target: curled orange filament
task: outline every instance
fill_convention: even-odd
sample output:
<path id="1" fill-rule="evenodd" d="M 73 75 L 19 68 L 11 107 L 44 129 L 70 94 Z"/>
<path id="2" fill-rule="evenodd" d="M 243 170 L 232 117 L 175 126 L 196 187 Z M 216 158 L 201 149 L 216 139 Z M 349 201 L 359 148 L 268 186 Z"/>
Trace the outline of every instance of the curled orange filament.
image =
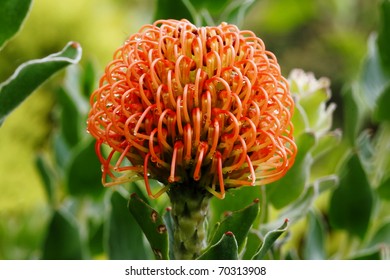
<path id="1" fill-rule="evenodd" d="M 160 20 L 151 25 L 146 25 L 128 39 L 114 54 L 113 60 L 108 64 L 97 88 L 90 97 L 91 107 L 88 118 L 88 131 L 97 139 L 96 152 L 102 165 L 103 185 L 108 186 L 143 179 L 148 193 L 153 199 L 168 191 L 172 184 L 192 185 L 197 184 L 220 199 L 224 198 L 226 189 L 271 183 L 284 176 L 293 164 L 297 151 L 293 136 L 293 126 L 291 122 L 294 106 L 287 81 L 282 75 L 275 56 L 265 49 L 263 41 L 250 31 L 240 31 L 236 26 L 224 23 L 214 27 L 197 27 L 185 20 Z M 151 189 L 150 178 L 158 181 L 165 186 L 156 190 Z"/>

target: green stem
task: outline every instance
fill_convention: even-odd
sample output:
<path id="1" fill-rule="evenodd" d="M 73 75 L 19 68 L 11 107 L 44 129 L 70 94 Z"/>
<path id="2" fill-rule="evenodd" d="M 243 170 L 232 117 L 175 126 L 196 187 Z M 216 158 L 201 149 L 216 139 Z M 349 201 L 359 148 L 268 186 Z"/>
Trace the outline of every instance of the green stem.
<path id="1" fill-rule="evenodd" d="M 196 186 L 175 185 L 171 187 L 168 194 L 172 204 L 172 209 L 171 214 L 174 222 L 173 251 L 175 259 L 179 260 L 194 259 L 200 256 L 201 252 L 206 246 L 206 219 L 208 214 L 209 202 L 211 195 Z"/>

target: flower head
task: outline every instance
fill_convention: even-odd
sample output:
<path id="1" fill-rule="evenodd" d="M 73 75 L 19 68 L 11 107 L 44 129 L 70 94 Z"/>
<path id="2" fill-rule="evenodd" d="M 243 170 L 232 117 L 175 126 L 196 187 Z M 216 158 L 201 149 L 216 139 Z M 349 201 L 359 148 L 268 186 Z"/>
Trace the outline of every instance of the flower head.
<path id="1" fill-rule="evenodd" d="M 90 97 L 91 108 L 88 119 L 88 130 L 97 139 L 96 151 L 102 164 L 103 184 L 107 186 L 143 179 L 150 197 L 157 197 L 169 189 L 170 184 L 197 185 L 222 199 L 227 188 L 270 183 L 282 177 L 293 164 L 297 150 L 293 137 L 292 114 L 294 106 L 286 79 L 282 75 L 275 56 L 265 49 L 264 43 L 250 31 L 240 31 L 236 26 L 223 23 L 216 27 L 197 27 L 185 20 L 160 20 L 151 25 L 146 25 L 133 35 L 115 52 L 113 61 L 109 63 L 100 81 L 99 87 Z M 152 192 L 148 179 L 156 179 L 165 185 L 162 189 Z M 102 144 L 108 145 L 110 149 L 106 154 Z"/>

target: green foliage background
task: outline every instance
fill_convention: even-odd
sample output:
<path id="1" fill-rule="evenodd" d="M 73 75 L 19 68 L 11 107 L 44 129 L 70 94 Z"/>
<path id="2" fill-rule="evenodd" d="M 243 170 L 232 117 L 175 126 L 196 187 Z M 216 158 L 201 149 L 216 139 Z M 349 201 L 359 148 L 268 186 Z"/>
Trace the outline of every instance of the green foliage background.
<path id="1" fill-rule="evenodd" d="M 134 220 L 125 226 L 123 221 L 131 218 L 124 216 L 126 190 L 121 189 L 108 197 L 100 185 L 100 169 L 94 154 L 91 140 L 84 132 L 84 123 L 78 119 L 87 109 L 86 99 L 115 49 L 133 32 L 137 31 L 141 25 L 152 22 L 155 17 L 174 16 L 192 17 L 192 21 L 199 24 L 228 19 L 239 24 L 241 29 L 250 29 L 263 39 L 268 49 L 275 53 L 286 77 L 294 67 L 314 72 L 316 77 L 326 76 L 331 80 L 332 98 L 323 103 L 337 103 L 331 130 L 343 129 L 343 140 L 334 146 L 332 155 L 322 159 L 309 172 L 321 174 L 331 167 L 340 177 L 338 186 L 322 184 L 321 195 L 311 182 L 305 184 L 306 193 L 298 189 L 293 202 L 289 196 L 271 193 L 278 186 L 270 186 L 270 204 L 267 209 L 261 201 L 259 224 L 264 222 L 263 234 L 281 226 L 283 211 L 293 217 L 310 200 L 310 207 L 305 207 L 306 215 L 295 220 L 283 241 L 284 247 L 273 249 L 272 254 L 258 256 L 272 258 L 382 258 L 386 252 L 377 248 L 379 244 L 387 244 L 387 251 L 390 242 L 389 211 L 389 161 L 387 157 L 389 133 L 387 105 L 389 101 L 388 78 L 388 65 L 380 66 L 375 40 L 372 33 L 379 30 L 379 44 L 385 45 L 390 27 L 380 21 L 380 1 L 350 0 L 341 1 L 309 0 L 265 0 L 249 1 L 244 17 L 235 12 L 223 14 L 225 1 L 195 1 L 194 7 L 203 17 L 194 16 L 182 9 L 172 9 L 168 0 L 89 0 L 77 1 L 39 0 L 33 2 L 30 13 L 21 30 L 0 52 L 0 81 L 6 80 L 21 63 L 56 52 L 70 41 L 78 41 L 83 49 L 82 68 L 71 67 L 52 78 L 9 116 L 0 129 L 0 259 L 73 258 L 152 258 L 153 252 L 144 250 L 139 242 L 132 243 L 124 236 L 118 236 L 125 248 L 139 248 L 118 253 L 118 244 L 101 224 L 102 217 L 111 220 L 109 229 L 117 233 L 132 229 L 134 235 L 145 241 Z M 214 203 L 211 221 L 216 222 L 224 210 L 236 211 L 251 203 L 251 199 L 265 194 L 259 189 L 248 196 L 227 197 L 225 201 Z M 304 132 L 298 141 L 308 150 L 300 161 L 302 170 L 308 167 L 308 154 L 314 158 L 321 153 L 312 150 L 314 135 Z M 151 205 L 162 212 L 167 201 L 149 201 Z M 247 243 L 259 244 L 257 234 L 249 233 Z M 57 239 L 47 236 L 47 232 L 57 232 Z M 131 189 L 143 194 L 135 184 Z M 84 246 L 82 240 L 88 240 L 88 246 Z M 343 166 L 335 169 L 341 161 Z M 63 255 L 55 255 L 62 250 Z"/>

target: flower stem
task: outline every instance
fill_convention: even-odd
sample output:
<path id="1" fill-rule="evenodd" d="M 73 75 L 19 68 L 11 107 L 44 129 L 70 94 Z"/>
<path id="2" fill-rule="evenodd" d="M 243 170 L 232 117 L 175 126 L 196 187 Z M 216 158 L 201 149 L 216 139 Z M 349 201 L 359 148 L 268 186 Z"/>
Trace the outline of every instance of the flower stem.
<path id="1" fill-rule="evenodd" d="M 171 214 L 174 222 L 173 251 L 175 259 L 179 260 L 194 259 L 200 256 L 201 252 L 206 246 L 206 219 L 208 214 L 209 202 L 211 195 L 203 189 L 198 188 L 195 186 L 176 185 L 171 187 L 168 193 L 172 204 L 172 209 Z"/>

